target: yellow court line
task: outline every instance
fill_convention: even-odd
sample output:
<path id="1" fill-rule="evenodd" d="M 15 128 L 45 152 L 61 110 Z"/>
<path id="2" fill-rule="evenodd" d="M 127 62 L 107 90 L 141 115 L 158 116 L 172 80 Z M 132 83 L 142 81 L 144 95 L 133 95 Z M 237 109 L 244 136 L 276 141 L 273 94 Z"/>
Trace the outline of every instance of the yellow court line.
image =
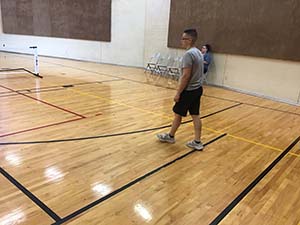
<path id="1" fill-rule="evenodd" d="M 226 135 L 233 138 L 234 138 L 238 140 L 244 141 L 249 143 L 257 145 L 263 147 L 277 151 L 282 152 L 283 150 L 278 148 L 263 144 L 253 141 L 248 139 L 233 135 L 229 134 Z"/>
<path id="2" fill-rule="evenodd" d="M 127 104 L 119 101 L 113 100 L 107 98 L 92 94 L 87 93 L 82 91 L 71 89 L 70 90 L 77 93 L 79 93 L 78 94 L 92 97 L 104 100 L 110 102 L 115 103 L 119 105 L 125 106 L 129 108 L 132 108 L 139 111 L 158 116 L 172 120 L 173 118 L 174 117 L 163 115 L 165 114 L 157 113 L 147 110 L 143 109 L 133 106 Z M 272 150 L 283 152 L 284 150 L 271 146 L 267 145 L 257 142 L 244 138 L 230 134 L 227 133 L 227 136 L 232 137 L 232 138 L 246 142 L 259 146 Z M 211 128 L 203 126 L 203 130 L 204 129 L 215 133 L 222 134 L 227 132 L 215 130 Z M 289 154 L 298 157 L 300 157 L 300 155 L 293 153 L 287 153 Z"/>
<path id="3" fill-rule="evenodd" d="M 227 133 L 228 138 L 229 137 L 249 143 L 266 148 L 267 149 L 274 150 L 279 152 L 283 152 L 285 150 L 281 149 L 271 146 L 267 145 L 257 142 L 244 138 Z M 225 131 L 219 131 L 206 127 L 203 126 L 203 130 L 204 129 L 217 133 L 226 133 Z M 298 154 L 294 154 L 296 153 L 289 152 L 288 154 L 293 156 L 300 157 L 300 155 Z"/>
<path id="4" fill-rule="evenodd" d="M 87 96 L 96 98 L 101 99 L 108 102 L 115 103 L 119 105 L 121 105 L 130 108 L 146 113 L 151 114 L 162 117 L 169 119 L 172 119 L 172 117 L 163 115 L 164 114 L 157 113 L 147 110 L 143 109 L 133 106 L 127 104 L 122 102 L 118 101 L 103 97 L 87 93 L 82 91 L 71 89 L 70 90 L 77 93 L 79 93 L 78 94 Z"/>
<path id="5" fill-rule="evenodd" d="M 215 130 L 213 129 L 202 125 L 202 129 L 203 129 L 213 132 L 213 133 L 222 134 L 226 133 L 226 132 Z"/>
<path id="6" fill-rule="evenodd" d="M 291 152 L 287 154 L 289 154 L 296 157 L 300 157 L 300 155 L 299 154 L 291 153 Z"/>

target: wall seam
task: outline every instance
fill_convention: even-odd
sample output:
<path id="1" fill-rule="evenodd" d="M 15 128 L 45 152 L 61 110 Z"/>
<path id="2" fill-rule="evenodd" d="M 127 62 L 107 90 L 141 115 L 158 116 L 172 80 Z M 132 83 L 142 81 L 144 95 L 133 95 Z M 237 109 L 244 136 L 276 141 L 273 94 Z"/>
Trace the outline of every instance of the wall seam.
<path id="1" fill-rule="evenodd" d="M 146 32 L 147 28 L 146 30 L 147 26 L 147 10 L 148 0 L 145 0 L 145 8 L 144 6 L 145 14 L 144 12 L 145 17 L 144 24 L 144 41 L 143 54 L 142 67 L 144 67 L 146 62 L 145 63 L 146 58 L 145 60 L 146 56 Z"/>
<path id="2" fill-rule="evenodd" d="M 225 86 L 225 80 L 227 65 L 228 56 L 226 53 L 226 56 L 224 66 L 223 77 L 222 82 L 222 86 Z"/>

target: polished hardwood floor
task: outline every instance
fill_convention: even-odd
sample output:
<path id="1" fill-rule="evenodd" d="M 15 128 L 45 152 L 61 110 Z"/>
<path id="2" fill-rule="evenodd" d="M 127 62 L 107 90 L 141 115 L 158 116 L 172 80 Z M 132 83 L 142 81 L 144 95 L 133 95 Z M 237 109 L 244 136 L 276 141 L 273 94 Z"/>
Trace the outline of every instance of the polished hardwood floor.
<path id="1" fill-rule="evenodd" d="M 204 151 L 198 152 L 185 147 L 185 143 L 193 138 L 193 126 L 190 118 L 186 118 L 178 131 L 175 144 L 160 143 L 154 135 L 168 131 L 172 120 L 172 106 L 176 83 L 150 76 L 141 69 L 54 58 L 40 57 L 40 73 L 44 79 L 37 78 L 23 71 L 0 73 L 0 196 L 0 224 L 79 224 L 110 225 L 155 224 L 201 225 L 212 224 L 259 224 L 298 225 L 300 221 L 300 140 L 300 107 L 290 105 L 206 85 L 201 103 L 201 113 L 203 125 L 202 141 L 206 144 Z M 32 58 L 28 55 L 0 53 L 0 64 L 2 68 L 32 67 Z M 235 199 L 243 193 L 243 198 Z"/>

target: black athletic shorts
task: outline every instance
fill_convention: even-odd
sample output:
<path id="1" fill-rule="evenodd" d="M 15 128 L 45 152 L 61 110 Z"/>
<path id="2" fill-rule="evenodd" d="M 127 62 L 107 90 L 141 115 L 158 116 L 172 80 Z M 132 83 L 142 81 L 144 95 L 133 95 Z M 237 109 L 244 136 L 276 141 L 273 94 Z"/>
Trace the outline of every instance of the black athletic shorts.
<path id="1" fill-rule="evenodd" d="M 185 90 L 181 93 L 179 101 L 175 103 L 175 104 L 173 108 L 173 112 L 182 116 L 186 116 L 187 115 L 187 111 L 189 111 L 190 115 L 199 115 L 200 105 L 200 99 L 202 95 L 203 91 L 202 85 L 201 87 L 195 90 L 187 91 Z"/>

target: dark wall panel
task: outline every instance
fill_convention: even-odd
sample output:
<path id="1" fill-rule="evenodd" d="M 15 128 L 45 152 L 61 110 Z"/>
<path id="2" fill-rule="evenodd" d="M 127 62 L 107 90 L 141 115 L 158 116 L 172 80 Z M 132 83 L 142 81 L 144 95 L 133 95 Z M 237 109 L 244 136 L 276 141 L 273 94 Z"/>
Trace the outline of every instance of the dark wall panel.
<path id="1" fill-rule="evenodd" d="M 110 41 L 111 37 L 111 0 L 1 0 L 1 6 L 3 26 L 3 33 L 18 34 L 42 36 L 68 38 L 102 41 Z"/>
<path id="2" fill-rule="evenodd" d="M 171 0 L 171 6 L 169 26 L 168 47 L 180 47 L 180 38 L 183 30 L 187 28 L 197 28 L 200 34 L 200 38 L 198 44 L 210 43 L 215 52 L 233 54 L 253 56 L 300 61 L 300 0 L 243 0 L 239 1 L 235 0 Z"/>

